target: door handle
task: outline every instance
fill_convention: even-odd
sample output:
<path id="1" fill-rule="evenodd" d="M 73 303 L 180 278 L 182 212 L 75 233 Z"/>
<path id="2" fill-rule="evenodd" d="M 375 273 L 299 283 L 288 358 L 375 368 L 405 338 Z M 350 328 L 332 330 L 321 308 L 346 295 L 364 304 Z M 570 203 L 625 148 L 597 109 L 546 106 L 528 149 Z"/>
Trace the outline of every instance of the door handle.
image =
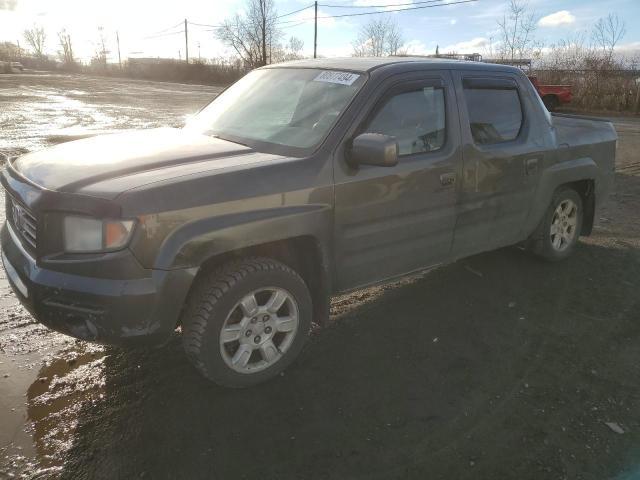
<path id="1" fill-rule="evenodd" d="M 525 161 L 525 171 L 527 175 L 534 175 L 538 172 L 538 168 L 539 160 L 538 158 L 530 158 Z"/>
<path id="2" fill-rule="evenodd" d="M 440 175 L 440 182 L 442 186 L 450 186 L 454 184 L 455 182 L 456 174 L 454 173 L 446 173 Z"/>

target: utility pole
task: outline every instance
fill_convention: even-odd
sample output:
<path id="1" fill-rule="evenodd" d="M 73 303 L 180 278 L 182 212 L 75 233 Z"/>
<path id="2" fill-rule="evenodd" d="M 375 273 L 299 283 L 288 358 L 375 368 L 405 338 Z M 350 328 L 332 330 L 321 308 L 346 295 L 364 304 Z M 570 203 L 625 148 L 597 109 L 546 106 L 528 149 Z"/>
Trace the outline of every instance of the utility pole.
<path id="1" fill-rule="evenodd" d="M 119 66 L 120 70 L 122 70 L 121 54 L 120 49 L 119 33 L 120 32 L 116 31 L 116 35 L 118 52 Z"/>
<path id="2" fill-rule="evenodd" d="M 200 41 L 198 41 L 198 59 L 200 63 L 201 59 L 201 55 L 200 50 L 201 44 L 200 46 Z"/>
<path id="3" fill-rule="evenodd" d="M 266 38 L 266 0 L 261 0 L 260 2 L 262 21 L 262 65 L 267 65 L 267 61 Z"/>
<path id="4" fill-rule="evenodd" d="M 185 42 L 185 56 L 186 62 L 188 65 L 189 61 L 188 44 L 188 30 L 187 19 L 185 19 L 184 22 Z"/>
<path id="5" fill-rule="evenodd" d="M 317 31 L 318 11 L 318 4 L 317 0 L 314 3 L 315 16 L 314 27 L 314 59 L 317 58 Z"/>

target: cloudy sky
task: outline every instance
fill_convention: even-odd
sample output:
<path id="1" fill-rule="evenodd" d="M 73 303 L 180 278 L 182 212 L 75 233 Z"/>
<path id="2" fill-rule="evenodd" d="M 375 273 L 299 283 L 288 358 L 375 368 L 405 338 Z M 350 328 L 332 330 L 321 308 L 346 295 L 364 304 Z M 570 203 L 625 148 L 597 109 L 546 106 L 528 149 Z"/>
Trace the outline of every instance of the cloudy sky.
<path id="1" fill-rule="evenodd" d="M 48 34 L 46 50 L 54 54 L 58 49 L 56 32 L 64 27 L 71 34 L 77 55 L 87 60 L 95 50 L 99 26 L 105 32 L 112 59 L 116 59 L 116 31 L 119 32 L 122 56 L 143 56 L 184 57 L 184 39 L 181 22 L 187 17 L 190 22 L 213 26 L 242 9 L 245 0 L 182 0 L 178 1 L 142 0 L 0 0 L 0 41 L 19 41 L 24 47 L 23 30 L 35 24 L 44 26 Z M 410 52 L 416 54 L 430 54 L 439 45 L 440 51 L 475 52 L 483 53 L 489 40 L 498 38 L 497 21 L 503 14 L 508 0 L 480 0 L 470 3 L 398 12 L 383 12 L 396 8 L 408 8 L 411 0 L 319 0 L 319 18 L 368 11 L 378 11 L 395 19 L 401 28 Z M 640 0 L 528 0 L 539 19 L 536 37 L 547 45 L 578 32 L 589 30 L 598 18 L 614 12 L 626 20 L 627 33 L 623 40 L 622 49 L 640 48 Z M 318 53 L 325 56 L 349 55 L 352 51 L 351 44 L 360 26 L 375 16 L 338 17 L 319 19 Z M 231 53 L 215 39 L 211 27 L 189 25 L 189 48 L 191 57 L 225 56 Z M 306 54 L 313 51 L 313 7 L 280 19 L 285 38 L 295 36 L 303 40 Z M 313 0 L 275 0 L 280 15 L 303 8 Z M 332 8 L 327 5 L 354 6 L 367 6 L 384 4 L 406 4 L 400 7 L 372 8 Z M 460 0 L 440 0 L 445 4 Z"/>

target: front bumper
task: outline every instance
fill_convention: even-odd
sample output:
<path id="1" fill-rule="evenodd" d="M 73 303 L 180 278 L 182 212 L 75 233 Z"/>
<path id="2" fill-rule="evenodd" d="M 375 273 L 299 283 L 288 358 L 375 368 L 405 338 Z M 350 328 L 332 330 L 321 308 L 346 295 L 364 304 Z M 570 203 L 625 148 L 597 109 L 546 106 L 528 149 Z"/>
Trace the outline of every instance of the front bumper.
<path id="1" fill-rule="evenodd" d="M 115 279 L 64 273 L 39 267 L 36 262 L 23 247 L 11 226 L 5 223 L 1 230 L 2 260 L 10 284 L 22 304 L 42 324 L 57 331 L 85 340 L 111 344 L 126 344 L 159 345 L 168 341 L 177 324 L 181 310 L 197 269 L 161 270 L 147 270 L 148 276 L 130 279 Z"/>

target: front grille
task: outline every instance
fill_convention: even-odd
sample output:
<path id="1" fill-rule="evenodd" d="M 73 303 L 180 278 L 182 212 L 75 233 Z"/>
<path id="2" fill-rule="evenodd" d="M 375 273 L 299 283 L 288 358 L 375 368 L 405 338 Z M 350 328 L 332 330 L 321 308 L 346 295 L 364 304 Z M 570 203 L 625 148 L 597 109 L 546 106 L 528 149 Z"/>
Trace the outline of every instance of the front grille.
<path id="1" fill-rule="evenodd" d="M 26 243 L 30 247 L 35 250 L 37 242 L 37 222 L 36 218 L 31 211 L 24 206 L 15 201 L 13 198 L 8 195 L 6 197 L 6 216 L 15 231 Z"/>

